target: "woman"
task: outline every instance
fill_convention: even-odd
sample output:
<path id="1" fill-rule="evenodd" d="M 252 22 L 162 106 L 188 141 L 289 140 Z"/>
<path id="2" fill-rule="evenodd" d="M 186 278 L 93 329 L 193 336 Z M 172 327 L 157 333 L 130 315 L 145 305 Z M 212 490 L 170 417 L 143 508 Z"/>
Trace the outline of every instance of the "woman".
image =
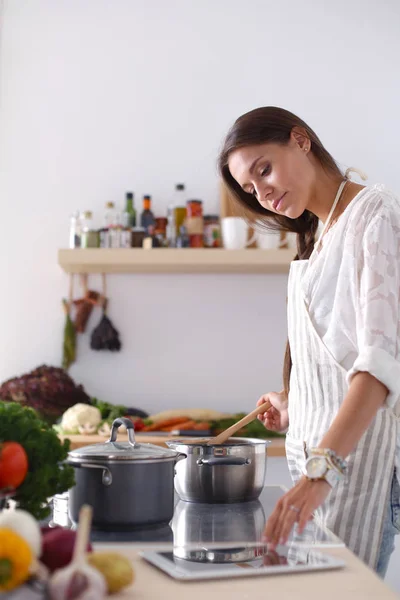
<path id="1" fill-rule="evenodd" d="M 353 182 L 341 172 L 334 160 L 308 125 L 285 109 L 269 107 L 254 110 L 240 117 L 228 133 L 219 161 L 221 176 L 249 220 L 273 228 L 297 233 L 298 254 L 291 265 L 288 288 L 288 342 L 284 365 L 284 390 L 278 393 L 267 393 L 259 399 L 258 405 L 268 399 L 273 406 L 260 418 L 268 429 L 286 432 L 286 452 L 294 486 L 278 503 L 266 526 L 265 536 L 272 548 L 285 543 L 295 523 L 300 533 L 314 514 L 366 563 L 384 577 L 400 524 L 399 485 L 396 475 L 396 450 L 400 389 L 400 202 L 383 186 L 365 187 Z M 319 241 L 315 240 L 319 220 L 325 223 Z"/>

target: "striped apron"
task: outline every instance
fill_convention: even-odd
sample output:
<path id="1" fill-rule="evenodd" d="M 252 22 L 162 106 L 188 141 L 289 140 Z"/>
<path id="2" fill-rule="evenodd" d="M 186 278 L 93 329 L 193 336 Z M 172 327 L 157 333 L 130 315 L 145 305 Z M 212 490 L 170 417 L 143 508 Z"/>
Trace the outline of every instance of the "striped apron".
<path id="1" fill-rule="evenodd" d="M 332 356 L 317 333 L 311 320 L 303 294 L 301 283 L 308 266 L 308 260 L 292 261 L 289 277 L 288 302 L 288 328 L 292 362 L 289 398 L 289 429 L 286 439 L 286 450 L 290 472 L 294 483 L 302 476 L 308 450 L 318 445 L 337 414 L 348 389 L 345 370 Z M 336 485 L 316 514 L 316 519 L 334 533 L 361 559 L 372 568 L 376 567 L 381 542 L 383 526 L 387 511 L 394 466 L 396 443 L 396 419 L 391 409 L 380 409 L 370 426 L 348 458 L 348 473 L 345 479 Z"/>

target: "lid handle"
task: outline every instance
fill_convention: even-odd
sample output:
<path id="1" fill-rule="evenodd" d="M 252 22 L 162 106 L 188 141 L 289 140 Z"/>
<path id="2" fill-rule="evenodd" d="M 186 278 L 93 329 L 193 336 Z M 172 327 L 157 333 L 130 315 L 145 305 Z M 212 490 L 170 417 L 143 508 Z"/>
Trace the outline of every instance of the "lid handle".
<path id="1" fill-rule="evenodd" d="M 110 437 L 107 441 L 107 443 L 112 442 L 116 442 L 118 429 L 122 425 L 126 426 L 127 431 L 129 444 L 134 447 L 136 442 L 135 441 L 134 426 L 131 420 L 127 418 L 121 417 L 115 419 L 112 424 Z"/>

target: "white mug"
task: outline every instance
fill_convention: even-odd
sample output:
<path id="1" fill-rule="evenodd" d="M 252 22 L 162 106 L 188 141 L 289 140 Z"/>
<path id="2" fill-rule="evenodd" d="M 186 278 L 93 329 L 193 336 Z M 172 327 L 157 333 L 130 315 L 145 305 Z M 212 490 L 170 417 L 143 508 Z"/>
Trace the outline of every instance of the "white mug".
<path id="1" fill-rule="evenodd" d="M 221 230 L 224 248 L 229 249 L 244 249 L 255 241 L 255 233 L 250 240 L 247 240 L 248 234 L 248 225 L 246 221 L 240 217 L 230 216 L 232 217 L 226 217 L 221 219 Z"/>
<path id="2" fill-rule="evenodd" d="M 290 249 L 298 250 L 297 249 L 297 234 L 293 232 L 286 232 L 286 237 L 285 242 L 287 243 L 287 247 Z"/>
<path id="3" fill-rule="evenodd" d="M 259 249 L 275 249 L 280 248 L 286 243 L 280 240 L 280 233 L 277 231 L 271 231 L 258 229 L 254 231 L 250 239 L 248 241 L 248 225 L 246 221 L 240 217 L 226 217 L 221 220 L 221 225 L 223 244 L 226 249 L 243 249 L 250 245 L 255 241 Z"/>
<path id="4" fill-rule="evenodd" d="M 280 236 L 280 231 L 266 231 L 258 230 L 255 232 L 256 238 L 257 247 L 261 249 L 274 249 L 281 248 L 285 243 L 285 241 L 281 241 Z"/>

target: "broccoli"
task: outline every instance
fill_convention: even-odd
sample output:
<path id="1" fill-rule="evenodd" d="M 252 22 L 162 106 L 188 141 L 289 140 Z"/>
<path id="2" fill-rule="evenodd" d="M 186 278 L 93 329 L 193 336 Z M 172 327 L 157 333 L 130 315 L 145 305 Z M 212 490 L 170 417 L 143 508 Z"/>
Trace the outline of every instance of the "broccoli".
<path id="1" fill-rule="evenodd" d="M 45 422 L 40 419 L 34 409 L 21 406 L 15 402 L 0 402 L 0 441 L 15 441 L 21 444 L 27 453 L 29 466 L 26 478 L 22 484 L 17 489 L 14 498 L 18 507 L 29 512 L 38 520 L 45 519 L 50 513 L 48 499 L 57 494 L 65 492 L 74 485 L 74 469 L 63 461 L 67 458 L 70 445 L 70 440 L 60 441 L 55 430 Z"/>

